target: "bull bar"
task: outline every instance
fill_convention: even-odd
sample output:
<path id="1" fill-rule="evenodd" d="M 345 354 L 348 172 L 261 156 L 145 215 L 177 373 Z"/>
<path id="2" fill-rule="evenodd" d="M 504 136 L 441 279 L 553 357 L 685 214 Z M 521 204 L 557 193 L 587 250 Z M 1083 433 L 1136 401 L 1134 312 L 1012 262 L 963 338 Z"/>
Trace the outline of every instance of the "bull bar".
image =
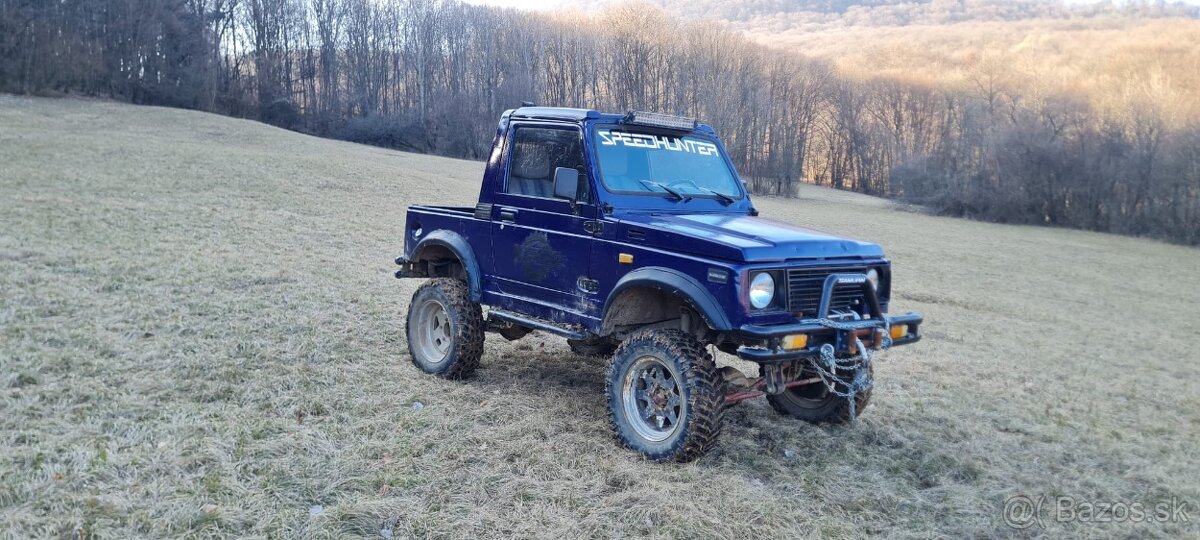
<path id="1" fill-rule="evenodd" d="M 738 329 L 744 342 L 751 342 L 757 345 L 743 345 L 737 349 L 737 355 L 742 359 L 762 364 L 773 364 L 820 356 L 821 345 L 831 344 L 838 355 L 856 355 L 859 342 L 866 348 L 879 349 L 889 346 L 907 345 L 921 340 L 919 328 L 923 321 L 922 315 L 914 312 L 888 317 L 882 311 L 874 284 L 862 273 L 838 273 L 827 276 L 823 285 L 821 300 L 816 317 L 802 319 L 792 323 L 772 325 L 745 324 Z M 861 285 L 868 312 L 865 317 L 857 320 L 832 320 L 828 318 L 832 295 L 837 285 Z M 783 348 L 783 338 L 799 334 L 807 335 L 806 347 L 791 350 Z M 892 338 L 890 329 L 905 326 L 904 336 Z"/>

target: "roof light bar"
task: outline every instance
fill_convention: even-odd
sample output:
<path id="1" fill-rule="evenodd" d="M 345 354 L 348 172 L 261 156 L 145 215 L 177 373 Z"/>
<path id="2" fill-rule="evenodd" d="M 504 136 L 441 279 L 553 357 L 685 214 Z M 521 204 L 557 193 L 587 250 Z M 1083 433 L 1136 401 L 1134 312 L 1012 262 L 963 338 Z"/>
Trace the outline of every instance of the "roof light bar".
<path id="1" fill-rule="evenodd" d="M 695 129 L 698 121 L 694 118 L 650 112 L 638 111 L 629 111 L 624 118 L 624 123 L 678 130 L 691 131 Z"/>

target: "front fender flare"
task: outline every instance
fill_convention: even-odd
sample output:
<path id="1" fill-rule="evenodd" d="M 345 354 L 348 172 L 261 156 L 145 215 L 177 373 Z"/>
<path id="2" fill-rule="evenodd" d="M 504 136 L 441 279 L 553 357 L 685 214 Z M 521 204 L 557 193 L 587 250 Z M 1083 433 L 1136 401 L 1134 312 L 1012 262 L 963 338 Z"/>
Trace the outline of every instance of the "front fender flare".
<path id="1" fill-rule="evenodd" d="M 705 287 L 696 279 L 677 270 L 664 267 L 642 267 L 628 273 L 620 279 L 606 299 L 604 311 L 605 325 L 609 315 L 609 309 L 617 297 L 625 290 L 636 287 L 650 287 L 677 295 L 699 312 L 709 326 L 715 330 L 722 331 L 732 330 L 732 326 L 727 315 L 721 305 Z"/>
<path id="2" fill-rule="evenodd" d="M 439 229 L 429 233 L 419 240 L 409 251 L 407 259 L 412 260 L 417 260 L 424 249 L 433 246 L 441 246 L 452 252 L 458 259 L 467 275 L 471 301 L 478 303 L 482 298 L 481 276 L 478 262 L 471 246 L 463 236 L 456 232 L 444 229 Z"/>

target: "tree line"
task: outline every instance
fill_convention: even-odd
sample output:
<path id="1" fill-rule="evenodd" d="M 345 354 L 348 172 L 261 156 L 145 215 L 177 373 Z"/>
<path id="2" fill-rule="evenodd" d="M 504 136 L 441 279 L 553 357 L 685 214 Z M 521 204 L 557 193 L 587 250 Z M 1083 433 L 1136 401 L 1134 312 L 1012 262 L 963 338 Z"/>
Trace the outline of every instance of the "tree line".
<path id="1" fill-rule="evenodd" d="M 682 22 L 643 4 L 628 4 L 597 14 L 571 13 L 541 14 L 433 0 L 0 0 L 0 90 L 22 93 L 84 93 L 141 103 L 191 108 L 250 118 L 309 133 L 407 150 L 479 159 L 486 155 L 499 113 L 524 101 L 616 111 L 653 110 L 699 117 L 717 128 L 740 172 L 757 193 L 794 195 L 801 181 L 916 202 L 946 214 L 1006 222 L 1046 224 L 1154 237 L 1200 245 L 1200 122 L 1173 116 L 1156 101 L 1151 82 L 1126 81 L 1121 106 L 1101 109 L 1078 96 L 1047 94 L 1005 83 L 1001 67 L 981 59 L 967 88 L 937 87 L 915 81 L 841 74 L 822 61 L 762 46 L 710 24 Z"/>
<path id="2" fill-rule="evenodd" d="M 738 23 L 737 27 L 747 29 L 815 27 L 832 24 L 866 26 L 937 25 L 971 21 L 1020 21 L 1058 19 L 1077 20 L 1107 16 L 1162 17 L 1194 17 L 1200 14 L 1200 7 L 1178 0 L 1133 0 L 1090 2 L 1073 2 L 1064 0 L 743 0 L 736 2 L 721 0 L 652 0 L 670 12 L 717 18 Z M 591 5 L 601 6 L 605 0 L 582 0 Z"/>

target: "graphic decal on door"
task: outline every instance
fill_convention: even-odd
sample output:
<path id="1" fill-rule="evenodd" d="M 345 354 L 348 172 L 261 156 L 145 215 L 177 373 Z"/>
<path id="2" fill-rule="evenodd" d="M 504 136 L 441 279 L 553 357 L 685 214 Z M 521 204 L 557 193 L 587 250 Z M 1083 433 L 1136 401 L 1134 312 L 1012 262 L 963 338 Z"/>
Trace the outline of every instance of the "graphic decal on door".
<path id="1" fill-rule="evenodd" d="M 545 232 L 531 232 L 523 242 L 516 247 L 514 254 L 515 265 L 520 268 L 527 282 L 535 283 L 543 281 L 563 266 L 563 255 L 552 248 Z"/>

